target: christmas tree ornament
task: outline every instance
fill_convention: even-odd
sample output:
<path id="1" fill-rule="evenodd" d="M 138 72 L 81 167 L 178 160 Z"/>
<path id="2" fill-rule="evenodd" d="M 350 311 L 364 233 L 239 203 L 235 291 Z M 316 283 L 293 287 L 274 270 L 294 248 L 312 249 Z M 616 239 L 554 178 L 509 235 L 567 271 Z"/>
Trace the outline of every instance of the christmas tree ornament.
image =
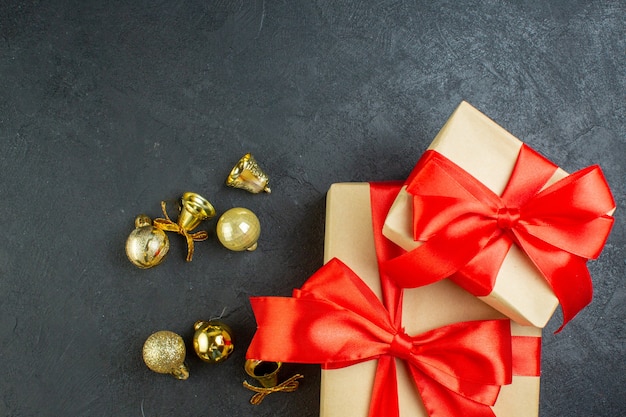
<path id="1" fill-rule="evenodd" d="M 136 266 L 143 269 L 151 268 L 161 263 L 169 251 L 169 240 L 166 234 L 161 230 L 153 225 L 151 220 L 146 214 L 140 214 L 135 219 L 135 228 L 130 234 L 127 239 L 125 247 L 128 259 Z"/>
<path id="2" fill-rule="evenodd" d="M 272 192 L 268 185 L 269 179 L 267 175 L 262 171 L 254 157 L 249 153 L 248 153 L 242 157 L 231 171 L 225 183 L 230 187 L 242 189 L 255 194 L 263 191 L 267 193 Z"/>
<path id="3" fill-rule="evenodd" d="M 223 246 L 232 251 L 245 251 L 243 250 L 254 251 L 257 247 L 257 241 L 260 235 L 261 230 L 260 223 L 256 215 L 248 209 L 240 207 L 236 207 L 226 211 L 219 219 L 217 223 L 216 233 L 219 240 Z"/>
<path id="4" fill-rule="evenodd" d="M 155 227 L 168 232 L 175 232 L 182 235 L 186 240 L 188 249 L 186 259 L 188 262 L 192 260 L 194 251 L 194 241 L 202 241 L 208 239 L 208 234 L 206 231 L 190 232 L 194 229 L 204 220 L 214 217 L 216 213 L 214 208 L 210 202 L 198 194 L 190 192 L 185 192 L 181 199 L 181 208 L 177 222 L 175 224 L 168 216 L 166 208 L 166 203 L 162 200 L 161 207 L 165 218 L 158 218 L 154 220 Z"/>
<path id="5" fill-rule="evenodd" d="M 304 377 L 300 374 L 296 374 L 279 384 L 277 376 L 278 372 L 282 366 L 282 362 L 274 362 L 252 359 L 248 359 L 243 366 L 247 374 L 257 380 L 263 387 L 253 386 L 246 381 L 242 382 L 244 387 L 257 393 L 250 399 L 250 403 L 256 405 L 260 404 L 267 395 L 276 392 L 293 392 L 298 388 L 299 384 L 298 380 Z"/>
<path id="6" fill-rule="evenodd" d="M 181 210 L 177 222 L 180 227 L 189 232 L 196 228 L 200 223 L 201 221 L 215 217 L 216 212 L 211 203 L 203 197 L 198 194 L 191 192 L 185 192 L 181 199 Z"/>
<path id="7" fill-rule="evenodd" d="M 233 333 L 229 326 L 222 322 L 214 320 L 208 321 L 197 321 L 194 325 L 195 332 L 193 338 L 193 343 L 194 349 L 198 357 L 204 361 L 210 363 L 218 363 L 227 359 L 234 349 L 233 338 Z"/>
<path id="8" fill-rule="evenodd" d="M 186 380 L 189 376 L 189 371 L 184 362 L 186 353 L 185 344 L 181 336 L 171 331 L 163 330 L 154 333 L 148 337 L 143 346 L 143 359 L 148 368 L 156 373 L 169 374 L 180 380 Z"/>
<path id="9" fill-rule="evenodd" d="M 264 388 L 272 388 L 277 386 L 278 382 L 277 376 L 282 364 L 281 362 L 274 362 L 251 359 L 247 359 L 244 365 L 245 372 L 250 376 L 258 381 Z"/>

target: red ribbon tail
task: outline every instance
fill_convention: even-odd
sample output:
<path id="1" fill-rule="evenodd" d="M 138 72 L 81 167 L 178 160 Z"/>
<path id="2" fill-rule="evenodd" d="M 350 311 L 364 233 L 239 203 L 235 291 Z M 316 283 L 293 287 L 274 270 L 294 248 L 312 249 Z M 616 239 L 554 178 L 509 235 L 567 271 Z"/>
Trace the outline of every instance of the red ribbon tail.
<path id="1" fill-rule="evenodd" d="M 428 383 L 420 372 L 411 366 L 410 371 L 421 395 L 422 400 L 429 417 L 448 417 L 452 416 L 475 417 L 496 417 L 493 411 L 489 405 L 480 403 L 464 397 L 440 385 Z"/>
<path id="2" fill-rule="evenodd" d="M 563 323 L 555 333 L 559 333 L 564 327 L 570 321 L 586 306 L 591 303 L 593 296 L 593 289 L 591 277 L 589 271 L 586 266 L 586 259 L 572 256 L 572 261 L 567 265 L 572 268 L 563 269 L 556 271 L 548 277 L 548 281 L 552 287 L 556 296 L 560 301 L 561 308 L 563 315 Z"/>
<path id="3" fill-rule="evenodd" d="M 387 355 L 383 355 L 378 360 L 377 369 L 372 394 L 368 417 L 399 417 L 400 413 L 397 384 L 397 371 L 394 357 Z"/>
<path id="4" fill-rule="evenodd" d="M 521 336 L 512 336 L 512 374 L 519 376 L 540 376 L 541 371 L 540 367 L 541 363 L 541 337 Z"/>
<path id="5" fill-rule="evenodd" d="M 565 251 L 555 250 L 550 250 L 549 246 L 539 239 L 532 236 L 526 236 L 519 240 L 519 244 L 549 284 L 558 300 L 563 314 L 563 324 L 556 332 L 560 332 L 568 322 L 572 320 L 581 310 L 591 302 L 593 295 L 593 285 L 587 265 L 587 259 Z"/>

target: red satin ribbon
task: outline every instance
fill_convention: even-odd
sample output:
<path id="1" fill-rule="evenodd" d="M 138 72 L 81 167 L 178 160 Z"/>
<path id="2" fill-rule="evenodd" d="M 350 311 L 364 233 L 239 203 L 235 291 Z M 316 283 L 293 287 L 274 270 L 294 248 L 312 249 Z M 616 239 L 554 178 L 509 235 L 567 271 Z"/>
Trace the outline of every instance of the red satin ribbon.
<path id="1" fill-rule="evenodd" d="M 410 337 L 393 324 L 386 309 L 366 285 L 341 261 L 334 259 L 312 276 L 300 290 L 296 290 L 293 298 L 267 297 L 251 298 L 251 304 L 259 326 L 247 353 L 247 357 L 275 361 L 322 364 L 327 369 L 339 368 L 374 359 L 379 359 L 370 416 L 398 416 L 398 411 L 396 374 L 394 357 L 404 359 L 431 416 L 493 416 L 489 406 L 495 403 L 500 386 L 511 382 L 511 350 L 510 325 L 508 320 L 498 320 L 457 323 L 415 336 Z"/>
<path id="2" fill-rule="evenodd" d="M 333 259 L 314 274 L 299 290 L 295 290 L 293 298 L 275 297 L 252 297 L 251 302 L 258 325 L 258 329 L 246 354 L 247 358 L 300 363 L 319 363 L 326 369 L 339 368 L 374 359 L 378 361 L 369 413 L 370 417 L 399 417 L 395 358 L 403 359 L 407 364 L 426 409 L 431 417 L 469 416 L 474 417 L 494 417 L 490 405 L 494 404 L 501 385 L 510 383 L 513 370 L 531 375 L 538 375 L 539 359 L 539 338 L 511 338 L 509 320 L 492 320 L 457 323 L 413 336 L 406 335 L 400 323 L 402 291 L 385 276 L 381 276 L 384 305 L 357 275 L 339 260 Z M 384 239 L 380 233 L 385 215 L 401 185 L 395 184 L 371 184 L 375 238 L 379 261 L 396 255 L 397 247 Z M 512 354 L 519 363 L 512 365 Z"/>
<path id="3" fill-rule="evenodd" d="M 527 146 L 523 145 L 508 183 L 502 195 L 498 196 L 471 175 L 436 151 L 427 151 L 415 168 L 407 181 L 407 191 L 413 195 L 414 239 L 426 242 L 419 247 L 386 262 L 383 267 L 399 286 L 408 288 L 426 285 L 448 277 L 476 296 L 487 296 L 493 289 L 498 271 L 513 242 L 524 251 L 552 288 L 561 305 L 563 313 L 563 324 L 558 332 L 583 308 L 591 302 L 593 285 L 585 261 L 599 257 L 615 219 L 606 214 L 616 207 L 607 183 L 598 166 L 587 167 L 542 189 L 558 168 Z"/>

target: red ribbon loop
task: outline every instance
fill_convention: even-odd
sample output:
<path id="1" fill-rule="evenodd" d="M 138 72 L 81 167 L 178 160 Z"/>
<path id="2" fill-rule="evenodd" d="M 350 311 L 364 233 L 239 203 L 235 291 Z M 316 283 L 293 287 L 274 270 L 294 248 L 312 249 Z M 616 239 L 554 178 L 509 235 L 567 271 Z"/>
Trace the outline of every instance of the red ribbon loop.
<path id="1" fill-rule="evenodd" d="M 498 196 L 471 175 L 436 151 L 427 151 L 407 180 L 407 191 L 413 195 L 414 239 L 426 242 L 419 247 L 386 262 L 383 268 L 400 287 L 409 288 L 425 285 L 450 277 L 458 284 L 476 296 L 487 296 L 493 289 L 498 271 L 511 245 L 515 243 L 523 250 L 552 288 L 561 305 L 564 319 L 561 328 L 592 300 L 592 287 L 586 261 L 598 257 L 615 220 L 607 214 L 616 207 L 607 183 L 599 167 L 592 166 L 572 174 L 546 187 L 557 167 L 527 146 L 523 145 L 508 183 L 502 195 Z"/>

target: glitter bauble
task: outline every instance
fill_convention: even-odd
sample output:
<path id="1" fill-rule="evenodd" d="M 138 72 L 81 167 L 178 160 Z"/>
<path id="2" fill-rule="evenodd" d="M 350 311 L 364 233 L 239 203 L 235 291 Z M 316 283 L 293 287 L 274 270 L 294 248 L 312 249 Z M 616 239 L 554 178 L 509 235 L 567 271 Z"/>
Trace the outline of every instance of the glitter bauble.
<path id="1" fill-rule="evenodd" d="M 186 350 L 184 342 L 181 336 L 171 331 L 163 330 L 152 334 L 148 337 L 143 346 L 143 359 L 148 368 L 157 373 L 166 374 L 170 374 L 178 379 L 183 380 L 187 379 L 189 375 L 188 369 L 184 362 L 185 360 Z"/>

